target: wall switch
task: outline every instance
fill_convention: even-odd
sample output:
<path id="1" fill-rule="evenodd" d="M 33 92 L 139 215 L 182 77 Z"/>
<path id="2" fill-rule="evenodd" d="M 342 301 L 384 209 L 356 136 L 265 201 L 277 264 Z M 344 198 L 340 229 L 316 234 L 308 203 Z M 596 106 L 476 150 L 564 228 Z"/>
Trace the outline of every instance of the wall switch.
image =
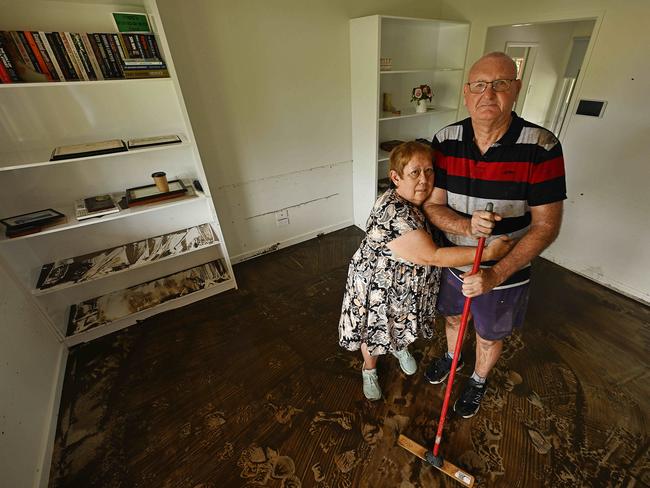
<path id="1" fill-rule="evenodd" d="M 284 209 L 279 211 L 275 212 L 276 224 L 279 228 L 279 226 L 285 226 L 290 224 L 288 209 Z"/>

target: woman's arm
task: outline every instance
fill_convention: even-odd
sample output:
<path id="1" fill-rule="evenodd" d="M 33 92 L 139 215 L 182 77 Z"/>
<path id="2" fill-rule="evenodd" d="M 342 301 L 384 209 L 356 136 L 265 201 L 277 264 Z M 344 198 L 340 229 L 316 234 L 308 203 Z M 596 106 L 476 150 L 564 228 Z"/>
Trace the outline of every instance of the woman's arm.
<path id="1" fill-rule="evenodd" d="M 415 264 L 444 267 L 454 267 L 473 264 L 476 248 L 463 246 L 443 248 L 438 247 L 433 241 L 431 235 L 422 229 L 418 229 L 407 233 L 389 242 L 387 246 L 396 256 Z M 482 261 L 497 260 L 504 256 L 514 246 L 514 242 L 503 236 L 486 247 L 483 254 Z"/>

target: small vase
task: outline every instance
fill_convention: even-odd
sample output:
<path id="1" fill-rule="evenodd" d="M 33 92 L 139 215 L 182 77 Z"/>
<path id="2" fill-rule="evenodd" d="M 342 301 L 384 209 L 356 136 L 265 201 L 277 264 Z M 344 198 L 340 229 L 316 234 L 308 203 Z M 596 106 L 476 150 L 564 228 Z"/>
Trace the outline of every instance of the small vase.
<path id="1" fill-rule="evenodd" d="M 416 113 L 425 113 L 427 110 L 426 100 L 420 100 L 416 101 L 416 110 L 415 108 Z"/>

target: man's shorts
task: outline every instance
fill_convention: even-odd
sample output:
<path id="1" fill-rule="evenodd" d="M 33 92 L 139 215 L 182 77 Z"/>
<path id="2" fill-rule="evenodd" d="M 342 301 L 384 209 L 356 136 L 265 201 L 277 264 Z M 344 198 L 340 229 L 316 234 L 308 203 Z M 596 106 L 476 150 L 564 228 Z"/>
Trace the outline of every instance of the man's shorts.
<path id="1" fill-rule="evenodd" d="M 528 303 L 529 291 L 529 283 L 505 289 L 493 290 L 489 293 L 472 298 L 470 309 L 473 317 L 475 330 L 481 338 L 488 340 L 500 340 L 510 335 L 515 327 L 522 327 Z M 466 297 L 462 293 L 462 281 L 458 278 L 447 268 L 443 268 L 440 289 L 436 307 L 441 314 L 445 316 L 461 315 Z"/>

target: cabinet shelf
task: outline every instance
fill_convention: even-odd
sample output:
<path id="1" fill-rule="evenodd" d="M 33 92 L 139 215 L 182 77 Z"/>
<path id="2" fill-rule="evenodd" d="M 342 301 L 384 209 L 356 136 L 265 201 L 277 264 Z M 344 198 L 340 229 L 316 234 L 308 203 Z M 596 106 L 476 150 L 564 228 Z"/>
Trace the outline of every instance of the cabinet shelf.
<path id="1" fill-rule="evenodd" d="M 82 161 L 121 157 L 126 157 L 149 152 L 170 150 L 181 147 L 190 147 L 192 144 L 185 136 L 181 136 L 181 143 L 167 144 L 148 147 L 119 152 L 51 161 L 48 160 L 53 148 L 7 153 L 0 153 L 0 172 L 25 169 L 37 167 L 79 162 Z M 23 161 L 19 163 L 15 162 Z"/>
<path id="2" fill-rule="evenodd" d="M 235 283 L 224 260 L 218 259 L 208 263 L 131 287 L 88 300 L 72 306 L 65 340 L 66 344 L 70 346 L 93 339 L 128 326 L 160 312 L 188 304 L 235 287 Z"/>
<path id="3" fill-rule="evenodd" d="M 432 107 L 432 108 L 423 113 L 417 113 L 414 108 L 403 109 L 401 114 L 397 115 L 390 112 L 382 112 L 380 118 L 377 120 L 382 121 L 408 118 L 433 115 L 443 113 L 456 112 L 456 108 L 446 107 Z"/>
<path id="4" fill-rule="evenodd" d="M 161 82 L 170 83 L 172 79 L 171 77 L 161 77 L 157 78 L 142 78 L 120 79 L 96 80 L 64 81 L 36 82 L 21 82 L 0 84 L 0 89 L 39 89 L 66 86 L 99 85 L 130 83 L 150 83 Z"/>
<path id="5" fill-rule="evenodd" d="M 465 70 L 462 68 L 424 68 L 422 69 L 415 69 L 393 70 L 380 70 L 380 75 L 399 74 L 423 73 L 440 72 L 461 72 Z"/>
<path id="6" fill-rule="evenodd" d="M 206 200 L 207 198 L 203 192 L 195 191 L 190 182 L 184 182 L 188 190 L 188 195 L 169 201 L 132 207 L 123 209 L 116 213 L 94 218 L 90 218 L 80 221 L 68 214 L 68 222 L 47 228 L 39 232 L 18 237 L 8 238 L 4 235 L 0 235 L 0 244 L 10 242 L 34 238 L 45 235 L 69 230 L 86 226 L 99 224 L 110 221 L 134 216 L 150 212 L 160 211 L 174 206 L 190 204 L 198 200 Z"/>
<path id="7" fill-rule="evenodd" d="M 113 276 L 125 272 L 137 269 L 187 254 L 220 245 L 217 235 L 209 223 L 103 250 L 82 256 L 68 258 L 47 264 L 35 272 L 31 282 L 37 283 L 36 288 L 31 291 L 35 295 L 45 295 L 93 281 Z"/>

